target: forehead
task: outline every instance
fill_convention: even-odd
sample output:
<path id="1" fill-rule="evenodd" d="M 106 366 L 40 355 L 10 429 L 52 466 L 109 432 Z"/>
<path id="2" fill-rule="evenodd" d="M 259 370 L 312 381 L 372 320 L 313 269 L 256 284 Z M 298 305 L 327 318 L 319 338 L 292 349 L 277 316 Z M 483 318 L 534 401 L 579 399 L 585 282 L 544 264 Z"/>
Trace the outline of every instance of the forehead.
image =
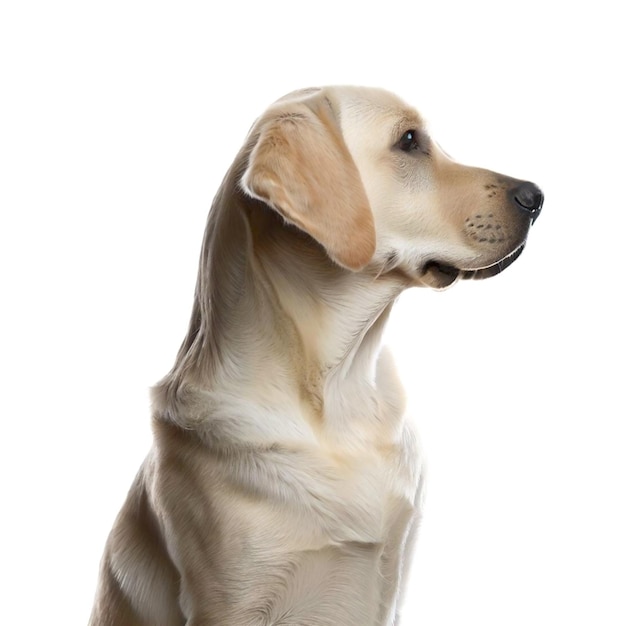
<path id="1" fill-rule="evenodd" d="M 366 129 L 370 132 L 378 131 L 387 133 L 397 131 L 401 133 L 409 129 L 420 129 L 425 127 L 424 120 L 418 112 L 395 95 L 381 89 L 358 87 L 338 87 L 330 89 L 328 95 L 337 113 L 343 127 L 347 130 L 352 130 L 356 128 Z"/>

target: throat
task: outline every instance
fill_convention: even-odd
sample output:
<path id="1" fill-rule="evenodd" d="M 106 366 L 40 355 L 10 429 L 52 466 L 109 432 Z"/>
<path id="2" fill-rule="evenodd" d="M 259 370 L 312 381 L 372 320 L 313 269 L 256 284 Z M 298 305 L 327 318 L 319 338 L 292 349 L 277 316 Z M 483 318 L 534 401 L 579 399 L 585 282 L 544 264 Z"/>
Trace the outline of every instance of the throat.
<path id="1" fill-rule="evenodd" d="M 375 438 L 373 429 L 379 420 L 380 404 L 377 368 L 383 332 L 394 302 L 405 285 L 388 277 L 381 278 L 363 273 L 355 274 L 334 266 L 324 277 L 311 271 L 306 280 L 301 280 L 308 270 L 291 265 L 278 272 L 272 270 L 264 274 L 272 277 L 272 291 L 275 307 L 274 318 L 282 320 L 280 336 L 282 341 L 286 339 L 282 352 L 295 379 L 300 399 L 309 409 L 315 421 L 334 440 L 348 436 L 355 442 L 355 430 L 369 440 L 371 436 Z M 293 271 L 298 277 L 289 275 Z"/>

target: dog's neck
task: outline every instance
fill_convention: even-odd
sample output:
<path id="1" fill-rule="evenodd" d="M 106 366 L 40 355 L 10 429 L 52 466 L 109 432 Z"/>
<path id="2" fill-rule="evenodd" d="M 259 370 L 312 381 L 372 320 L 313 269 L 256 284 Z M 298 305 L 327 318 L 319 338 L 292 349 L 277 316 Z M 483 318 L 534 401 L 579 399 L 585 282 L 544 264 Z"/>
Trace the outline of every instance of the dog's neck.
<path id="1" fill-rule="evenodd" d="M 194 309 L 190 329 L 173 370 L 159 386 L 166 387 L 170 398 L 185 386 L 245 399 L 277 412 L 293 406 L 334 439 L 349 438 L 354 443 L 354 428 L 365 438 L 380 437 L 380 412 L 390 412 L 385 403 L 397 404 L 402 394 L 397 381 L 381 380 L 377 370 L 382 333 L 393 302 L 405 286 L 400 277 L 378 277 L 375 272 L 351 272 L 334 264 L 322 248 L 307 235 L 287 225 L 270 208 L 231 192 L 216 200 L 205 236 Z"/>
<path id="2" fill-rule="evenodd" d="M 325 421 L 334 423 L 353 418 L 350 414 L 353 406 L 358 405 L 353 398 L 354 394 L 376 395 L 376 366 L 383 331 L 394 301 L 405 286 L 399 277 L 378 277 L 374 271 L 352 272 L 336 265 L 319 245 L 304 233 L 280 223 L 280 218 L 268 211 L 261 213 L 257 210 L 252 215 L 252 231 L 261 243 L 255 243 L 255 256 L 258 284 L 264 285 L 264 294 L 273 319 L 282 321 L 279 336 L 288 338 L 287 352 L 292 363 L 293 372 L 297 372 L 301 391 L 315 409 Z M 280 237 L 267 237 L 267 230 L 280 233 Z M 266 324 L 263 332 L 271 332 Z"/>

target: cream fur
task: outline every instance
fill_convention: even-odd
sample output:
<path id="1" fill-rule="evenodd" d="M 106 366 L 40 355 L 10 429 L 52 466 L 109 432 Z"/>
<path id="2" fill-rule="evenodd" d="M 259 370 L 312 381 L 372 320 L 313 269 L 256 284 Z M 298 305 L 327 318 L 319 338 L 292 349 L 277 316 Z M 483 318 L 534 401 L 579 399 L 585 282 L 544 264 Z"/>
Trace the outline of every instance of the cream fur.
<path id="1" fill-rule="evenodd" d="M 452 162 L 430 138 L 419 115 L 395 96 L 377 89 L 334 87 L 297 92 L 278 101 L 256 122 L 216 196 L 207 224 L 190 327 L 172 370 L 153 390 L 154 447 L 142 466 L 107 542 L 91 626 L 254 626 L 397 626 L 412 544 L 420 518 L 423 469 L 416 439 L 405 416 L 404 396 L 389 353 L 380 348 L 381 335 L 395 298 L 408 286 L 424 285 L 442 289 L 458 278 L 493 266 L 521 248 L 531 221 L 511 204 L 507 192 L 520 181 Z M 397 143 L 408 128 L 420 134 L 420 149 L 407 154 Z M 499 236 L 484 240 L 475 224 L 483 216 Z"/>

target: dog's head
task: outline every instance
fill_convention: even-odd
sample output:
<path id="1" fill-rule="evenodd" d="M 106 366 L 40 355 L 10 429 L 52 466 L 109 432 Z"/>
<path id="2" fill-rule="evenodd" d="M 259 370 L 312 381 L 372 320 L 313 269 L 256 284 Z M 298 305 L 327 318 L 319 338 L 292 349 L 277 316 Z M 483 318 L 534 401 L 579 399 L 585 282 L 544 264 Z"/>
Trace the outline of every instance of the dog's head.
<path id="1" fill-rule="evenodd" d="M 543 196 L 537 185 L 482 169 L 464 166 L 451 160 L 430 137 L 419 114 L 389 92 L 369 88 L 333 87 L 296 92 L 276 102 L 256 124 L 251 134 L 252 146 L 242 181 L 243 188 L 254 197 L 266 203 L 319 242 L 336 263 L 354 272 L 369 268 L 379 274 L 394 270 L 404 273 L 414 283 L 443 289 L 459 278 L 494 276 L 514 261 L 522 251 L 529 229 L 541 210 Z"/>

